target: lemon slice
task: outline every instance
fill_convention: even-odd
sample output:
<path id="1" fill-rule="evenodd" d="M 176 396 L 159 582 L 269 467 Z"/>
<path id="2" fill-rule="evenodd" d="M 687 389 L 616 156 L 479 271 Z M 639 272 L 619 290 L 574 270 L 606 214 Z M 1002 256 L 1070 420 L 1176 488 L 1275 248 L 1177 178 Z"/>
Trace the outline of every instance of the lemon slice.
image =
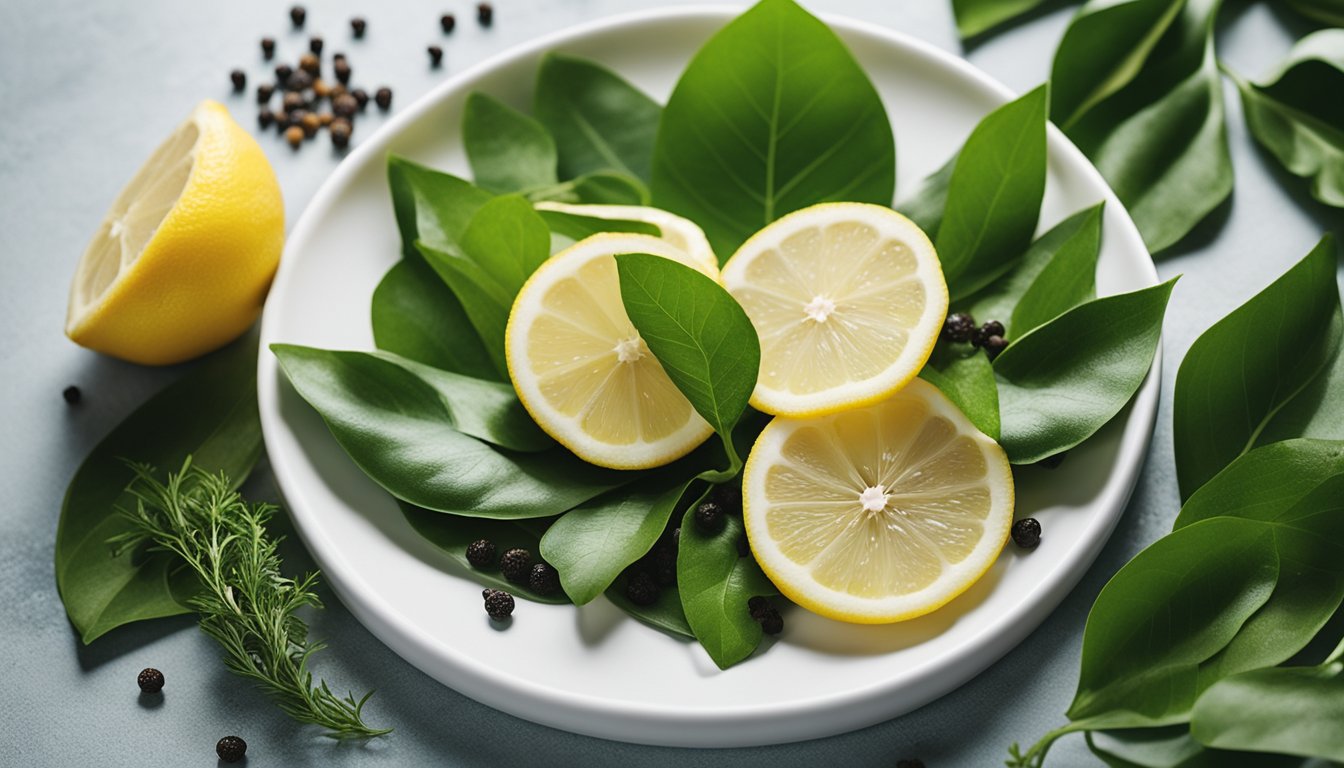
<path id="1" fill-rule="evenodd" d="M 717 272 L 719 263 L 702 229 L 692 221 L 661 209 L 644 206 L 583 204 L 572 204 L 546 201 L 536 203 L 535 207 L 540 210 L 547 210 L 605 220 L 616 220 L 633 221 L 649 224 L 659 229 L 661 238 L 684 252 L 697 262 Z"/>
<path id="2" fill-rule="evenodd" d="M 859 203 L 827 203 L 802 209 L 771 223 L 743 244 L 723 268 L 723 285 L 745 309 L 761 339 L 761 366 L 751 405 L 767 413 L 792 416 L 820 415 L 881 400 L 901 388 L 919 372 L 930 354 L 947 313 L 948 292 L 933 245 L 916 225 L 887 207 Z"/>
<path id="3" fill-rule="evenodd" d="M 968 588 L 992 565 L 1008 536 L 1013 517 L 1014 493 L 1010 464 L 999 445 L 981 433 L 933 386 L 916 378 L 889 400 L 843 413 L 805 419 L 776 418 L 764 429 L 747 461 L 743 484 L 745 523 L 751 547 L 763 570 L 783 593 L 802 606 L 830 618 L 857 623 L 890 623 L 932 612 Z"/>
<path id="4" fill-rule="evenodd" d="M 550 258 L 529 279 L 517 295 L 506 329 L 506 357 L 510 374 L 523 405 L 542 429 L 587 462 L 617 469 L 641 469 L 666 464 L 688 453 L 712 434 L 712 429 L 671 381 L 627 317 L 621 298 L 615 254 L 643 253 L 672 259 L 717 278 L 715 271 L 664 240 L 641 234 L 604 233 L 588 237 Z"/>
<path id="5" fill-rule="evenodd" d="M 244 332 L 256 319 L 279 260 L 284 238 L 283 200 L 273 171 L 256 140 L 233 121 L 224 107 L 215 101 L 205 101 L 157 149 L 117 197 L 79 262 L 71 289 L 65 333 L 78 344 L 114 356 L 143 364 L 168 364 L 186 360 L 222 346 Z"/>

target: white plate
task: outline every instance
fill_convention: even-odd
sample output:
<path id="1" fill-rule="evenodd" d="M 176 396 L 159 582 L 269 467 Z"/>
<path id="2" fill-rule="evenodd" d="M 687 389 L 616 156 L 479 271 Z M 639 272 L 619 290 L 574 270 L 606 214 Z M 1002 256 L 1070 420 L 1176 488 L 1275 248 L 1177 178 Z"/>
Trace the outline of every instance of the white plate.
<path id="1" fill-rule="evenodd" d="M 388 151 L 465 176 L 468 171 L 460 141 L 460 112 L 467 93 L 479 89 L 522 107 L 528 104 L 539 57 L 555 49 L 604 62 L 661 101 L 700 44 L 733 16 L 722 8 L 684 8 L 623 16 L 564 31 L 512 51 L 450 80 L 399 115 L 345 160 L 313 200 L 292 233 L 264 315 L 259 375 L 261 414 L 270 459 L 301 536 L 344 603 L 368 629 L 406 660 L 465 695 L 520 717 L 568 730 L 617 740 L 680 746 L 739 746 L 809 739 L 865 726 L 910 711 L 965 682 L 1017 644 L 1057 605 L 1090 565 L 1121 515 L 1139 470 L 1153 424 L 1158 392 L 1157 364 L 1131 407 L 1052 472 L 1033 468 L 1020 472 L 1019 509 L 1041 519 L 1045 533 L 1040 549 L 1024 555 L 1010 545 L 984 579 L 948 606 L 922 619 L 880 627 L 846 626 L 793 608 L 784 634 L 742 665 L 720 672 L 698 646 L 666 636 L 635 622 L 602 599 L 582 608 L 521 603 L 508 630 L 492 629 L 481 607 L 480 587 L 460 575 L 451 560 L 412 532 L 390 497 L 358 470 L 280 374 L 265 344 L 287 342 L 334 348 L 371 349 L 368 303 L 376 283 L 398 258 L 399 243 L 384 173 Z M 952 155 L 982 115 L 1013 96 L 1008 90 L 962 60 L 890 30 L 849 20 L 830 19 L 880 91 L 895 128 L 902 195 Z M 1052 127 L 1049 139 L 1049 177 L 1041 229 L 1088 205 L 1107 200 L 1098 284 L 1103 295 L 1154 285 L 1157 275 L 1130 218 L 1086 158 Z"/>

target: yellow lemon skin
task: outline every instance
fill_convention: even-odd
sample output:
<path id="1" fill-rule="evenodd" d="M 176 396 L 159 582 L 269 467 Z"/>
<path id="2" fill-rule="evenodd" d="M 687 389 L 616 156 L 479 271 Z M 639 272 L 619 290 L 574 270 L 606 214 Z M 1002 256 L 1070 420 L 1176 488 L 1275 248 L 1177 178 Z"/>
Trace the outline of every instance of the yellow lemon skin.
<path id="1" fill-rule="evenodd" d="M 254 138 L 231 118 L 224 106 L 211 100 L 199 104 L 183 129 L 196 131 L 191 167 L 180 194 L 139 254 L 124 255 L 119 272 L 99 295 L 80 297 L 80 276 L 73 287 L 66 334 L 79 345 L 125 360 L 146 365 L 167 365 L 191 359 L 221 347 L 245 332 L 257 319 L 280 258 L 284 240 L 283 198 L 274 171 Z M 106 223 L 97 237 L 107 237 Z"/>

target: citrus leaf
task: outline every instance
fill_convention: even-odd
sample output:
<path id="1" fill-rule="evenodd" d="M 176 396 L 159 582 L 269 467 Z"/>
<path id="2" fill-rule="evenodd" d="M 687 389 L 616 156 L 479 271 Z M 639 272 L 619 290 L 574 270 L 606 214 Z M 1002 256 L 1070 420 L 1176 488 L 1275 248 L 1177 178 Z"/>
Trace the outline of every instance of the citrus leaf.
<path id="1" fill-rule="evenodd" d="M 391 268 L 374 291 L 371 303 L 371 321 L 375 345 L 380 349 L 444 370 L 478 378 L 500 380 L 501 376 L 454 293 L 421 257 L 401 260 Z"/>
<path id="2" fill-rule="evenodd" d="M 936 364 L 932 361 L 918 374 L 945 394 L 981 432 L 997 441 L 1000 436 L 1000 420 L 998 390 L 993 368 L 987 356 L 976 349 L 965 356 L 948 355 L 946 359 Z"/>
<path id="3" fill-rule="evenodd" d="M 403 256 L 412 260 L 420 258 L 414 244 L 422 239 L 440 248 L 457 243 L 476 211 L 492 197 L 489 193 L 460 178 L 428 168 L 396 155 L 388 157 L 388 180 L 396 220 L 402 239 Z"/>
<path id="4" fill-rule="evenodd" d="M 557 184 L 557 152 L 554 140 L 543 126 L 533 118 L 483 93 L 473 92 L 467 98 L 463 113 L 462 135 L 463 143 L 477 185 L 484 189 L 499 193 L 519 192 L 533 188 Z"/>
<path id="5" fill-rule="evenodd" d="M 1041 6 L 1047 0 L 952 0 L 952 6 L 960 36 L 964 39 L 982 34 L 1010 20 Z"/>
<path id="6" fill-rule="evenodd" d="M 647 182 L 651 177 L 652 157 L 661 108 L 656 102 L 610 70 L 588 60 L 552 52 L 544 57 L 539 68 L 534 95 L 534 111 L 538 120 L 554 137 L 558 152 L 560 177 L 567 179 L 598 171 L 619 171 Z"/>

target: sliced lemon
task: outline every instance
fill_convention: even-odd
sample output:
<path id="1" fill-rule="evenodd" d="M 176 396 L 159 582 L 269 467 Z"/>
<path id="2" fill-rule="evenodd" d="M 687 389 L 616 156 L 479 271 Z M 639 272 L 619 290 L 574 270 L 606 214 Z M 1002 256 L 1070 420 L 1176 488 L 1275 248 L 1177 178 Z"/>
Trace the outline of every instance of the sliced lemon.
<path id="1" fill-rule="evenodd" d="M 234 122 L 221 104 L 205 100 L 157 149 L 117 197 L 79 262 L 71 289 L 65 333 L 79 345 L 142 364 L 171 364 L 215 350 L 243 333 L 256 320 L 279 260 L 284 238 L 283 202 L 275 174 L 254 138 Z"/>
<path id="2" fill-rule="evenodd" d="M 910 220 L 886 207 L 859 203 L 824 203 L 800 210 L 774 221 L 744 243 L 722 269 L 723 286 L 741 303 L 756 329 L 761 341 L 761 367 L 751 403 L 759 410 L 778 415 L 799 416 L 819 415 L 882 400 L 912 380 L 928 359 L 946 316 L 949 297 L 937 255 L 927 236 Z"/>
<path id="3" fill-rule="evenodd" d="M 607 220 L 635 221 L 652 225 L 660 231 L 660 238 L 680 249 L 697 262 L 717 272 L 719 263 L 702 229 L 692 221 L 662 209 L 644 206 L 584 204 L 571 204 L 548 201 L 535 203 L 537 209 Z"/>
<path id="4" fill-rule="evenodd" d="M 716 278 L 716 271 L 664 240 L 641 234 L 604 233 L 588 237 L 550 258 L 528 279 L 515 300 L 506 329 L 506 360 L 519 399 L 542 429 L 585 461 L 602 466 L 621 469 L 640 469 L 666 464 L 690 452 L 712 433 L 712 429 L 671 381 L 628 318 L 621 299 L 615 255 L 640 252 L 675 260 Z"/>
<path id="5" fill-rule="evenodd" d="M 1007 539 L 1013 518 L 1014 494 L 1010 464 L 999 445 L 976 429 L 966 417 L 933 386 L 917 378 L 891 398 L 877 404 L 837 414 L 805 419 L 775 418 L 760 435 L 746 464 L 743 486 L 745 524 L 751 548 L 763 570 L 784 594 L 804 607 L 830 618 L 857 623 L 890 623 L 932 612 L 971 586 L 992 565 Z"/>

